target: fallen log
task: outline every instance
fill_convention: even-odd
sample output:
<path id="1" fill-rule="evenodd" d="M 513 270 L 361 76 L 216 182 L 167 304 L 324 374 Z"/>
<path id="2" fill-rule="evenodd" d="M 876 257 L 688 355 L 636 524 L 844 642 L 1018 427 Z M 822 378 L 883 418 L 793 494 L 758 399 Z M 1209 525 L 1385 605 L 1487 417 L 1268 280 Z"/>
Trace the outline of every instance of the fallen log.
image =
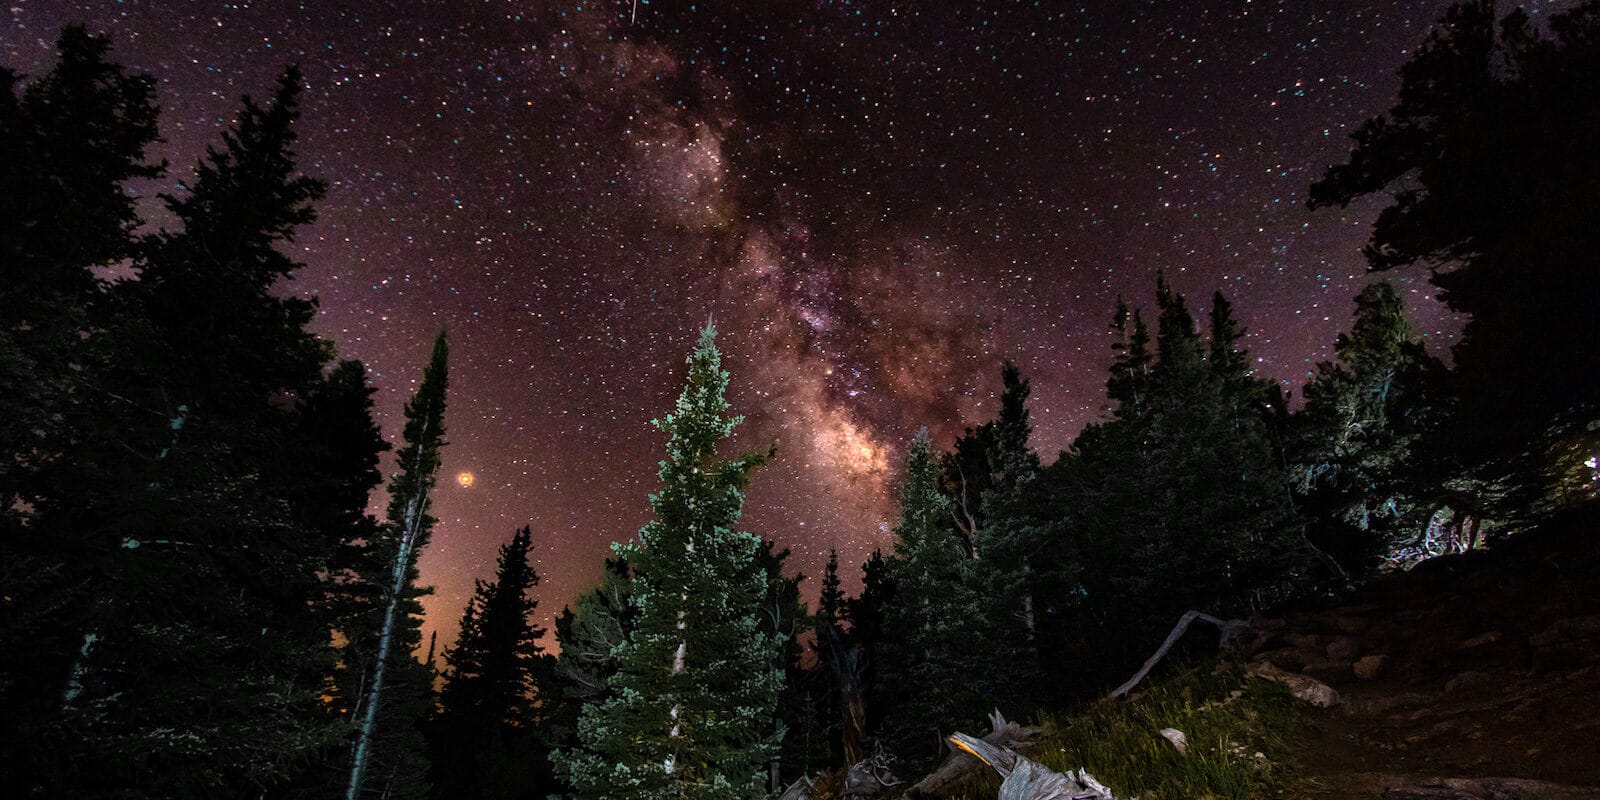
<path id="1" fill-rule="evenodd" d="M 995 746 L 958 732 L 949 737 L 951 744 L 992 769 L 1003 778 L 999 791 L 999 800 L 1118 800 L 1111 791 L 1081 769 L 1066 774 L 1058 773 L 1025 757 L 1009 748 Z"/>
<path id="2" fill-rule="evenodd" d="M 889 767 L 890 758 L 879 750 L 871 756 L 855 763 L 846 772 L 842 793 L 843 797 L 875 797 L 904 782 L 896 776 Z"/>
<path id="3" fill-rule="evenodd" d="M 967 779 L 983 770 L 984 765 L 981 760 L 958 748 L 952 748 L 951 754 L 931 773 L 905 791 L 903 796 L 909 800 L 948 797 L 961 788 Z M 1031 737 L 1039 732 L 1038 728 L 1007 721 L 997 708 L 990 716 L 991 731 L 979 741 L 987 745 L 1011 751 L 1031 744 Z"/>
<path id="4" fill-rule="evenodd" d="M 808 778 L 803 776 L 791 784 L 779 797 L 778 800 L 810 800 L 813 787 L 813 782 Z"/>
<path id="5" fill-rule="evenodd" d="M 1110 693 L 1110 697 L 1123 697 L 1139 684 L 1168 653 L 1183 636 L 1194 622 L 1198 620 L 1209 623 L 1217 627 L 1221 634 L 1221 645 L 1224 650 L 1234 648 L 1252 628 L 1248 620 L 1230 619 L 1226 620 L 1195 610 L 1190 610 L 1181 616 L 1177 623 L 1161 645 L 1133 677 Z"/>

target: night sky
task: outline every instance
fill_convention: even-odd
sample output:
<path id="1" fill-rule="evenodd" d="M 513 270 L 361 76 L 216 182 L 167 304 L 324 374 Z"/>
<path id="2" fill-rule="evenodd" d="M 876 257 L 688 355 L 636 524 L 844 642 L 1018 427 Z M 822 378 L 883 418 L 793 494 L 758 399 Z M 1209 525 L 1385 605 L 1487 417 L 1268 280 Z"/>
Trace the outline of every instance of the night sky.
<path id="1" fill-rule="evenodd" d="M 248 92 L 263 97 L 288 61 L 305 69 L 301 168 L 331 184 L 317 223 L 302 233 L 295 290 L 320 299 L 318 330 L 369 367 L 389 436 L 441 325 L 453 336 L 446 475 L 434 503 L 440 522 L 422 562 L 430 620 L 448 641 L 474 578 L 490 576 L 497 547 L 520 525 L 533 525 L 546 620 L 597 575 L 609 541 L 630 537 L 645 520 L 665 437 L 647 423 L 670 407 L 698 328 L 715 315 L 746 449 L 778 444 L 778 459 L 754 476 L 745 528 L 794 548 L 791 565 L 815 577 L 831 546 L 851 568 L 887 539 L 900 446 L 926 424 L 941 447 L 994 411 L 1001 358 L 1012 357 L 1033 380 L 1036 442 L 1047 461 L 1103 409 L 1108 322 L 1117 293 L 1148 306 L 1158 269 L 1201 310 L 1218 287 L 1234 301 L 1259 371 L 1298 388 L 1347 322 L 1365 273 L 1359 250 L 1378 205 L 1312 213 L 1303 206 L 1308 184 L 1348 152 L 1351 129 L 1392 102 L 1397 70 L 1447 3 L 1349 0 L 1186 2 L 638 2 L 563 2 L 43 2 L 12 0 L 0 36 L 5 63 L 32 74 L 47 66 L 59 28 L 76 20 L 112 37 L 118 60 L 159 78 L 169 184 L 184 177 Z M 1437 353 L 1457 328 L 1419 272 L 1394 274 Z"/>

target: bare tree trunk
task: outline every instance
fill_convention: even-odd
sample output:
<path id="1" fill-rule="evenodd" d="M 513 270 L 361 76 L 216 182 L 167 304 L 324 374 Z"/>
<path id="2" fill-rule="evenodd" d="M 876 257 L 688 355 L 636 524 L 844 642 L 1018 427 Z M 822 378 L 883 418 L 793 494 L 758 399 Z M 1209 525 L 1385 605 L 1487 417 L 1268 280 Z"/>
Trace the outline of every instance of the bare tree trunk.
<path id="1" fill-rule="evenodd" d="M 370 756 L 370 744 L 384 685 L 385 671 L 392 642 L 399 602 L 405 590 L 414 545 L 420 531 L 428 500 L 424 489 L 418 492 L 408 503 L 400 542 L 391 576 L 391 589 L 380 634 L 378 651 L 371 690 L 365 699 L 361 724 L 357 732 L 357 740 L 345 800 L 357 800 Z M 427 436 L 429 417 L 424 417 L 422 431 L 417 444 L 419 455 Z"/>
<path id="2" fill-rule="evenodd" d="M 945 758 L 938 768 L 908 789 L 904 796 L 910 798 L 929 798 L 948 797 L 965 787 L 969 779 L 986 768 L 983 762 L 963 752 L 955 751 Z M 1027 746 L 1032 736 L 1038 733 L 1039 729 L 1032 727 L 1026 727 L 1007 721 L 997 709 L 990 716 L 991 730 L 981 741 L 999 748 L 1013 750 Z"/>
<path id="3" fill-rule="evenodd" d="M 1230 646 L 1249 626 L 1249 622 L 1242 620 L 1224 620 L 1196 610 L 1190 610 L 1181 616 L 1177 623 L 1161 645 L 1134 676 L 1110 693 L 1110 697 L 1123 697 L 1139 684 L 1181 638 L 1195 620 L 1199 620 L 1215 625 L 1221 631 L 1223 647 Z"/>

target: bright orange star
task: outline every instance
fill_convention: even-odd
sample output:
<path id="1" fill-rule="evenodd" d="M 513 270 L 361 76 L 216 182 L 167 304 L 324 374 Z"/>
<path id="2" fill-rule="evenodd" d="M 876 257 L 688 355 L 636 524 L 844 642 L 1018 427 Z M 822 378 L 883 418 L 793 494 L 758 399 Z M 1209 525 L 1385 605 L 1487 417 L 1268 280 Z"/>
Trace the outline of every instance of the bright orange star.
<path id="1" fill-rule="evenodd" d="M 455 479 L 461 487 L 466 488 L 470 487 L 473 485 L 475 478 L 471 472 L 459 472 Z"/>

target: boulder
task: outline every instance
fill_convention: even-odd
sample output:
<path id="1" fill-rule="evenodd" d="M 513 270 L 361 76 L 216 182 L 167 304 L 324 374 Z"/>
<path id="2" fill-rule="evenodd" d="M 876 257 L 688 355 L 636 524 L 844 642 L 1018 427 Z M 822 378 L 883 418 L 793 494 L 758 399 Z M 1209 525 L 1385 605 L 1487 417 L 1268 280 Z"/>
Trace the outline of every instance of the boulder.
<path id="1" fill-rule="evenodd" d="M 1330 660 L 1342 662 L 1349 662 L 1355 660 L 1361 653 L 1362 647 L 1360 639 L 1350 636 L 1339 636 L 1329 643 L 1325 649 L 1325 653 Z"/>
<path id="2" fill-rule="evenodd" d="M 1383 670 L 1387 663 L 1388 659 L 1387 655 L 1376 654 L 1362 657 L 1355 662 L 1353 669 L 1355 675 L 1364 680 L 1370 680 L 1376 678 Z"/>
<path id="3" fill-rule="evenodd" d="M 1289 689 L 1291 696 L 1320 708 L 1330 708 L 1339 702 L 1339 695 L 1333 688 L 1322 682 L 1305 675 L 1285 672 L 1269 662 L 1261 662 L 1252 667 L 1252 673 L 1264 679 L 1282 684 Z"/>

